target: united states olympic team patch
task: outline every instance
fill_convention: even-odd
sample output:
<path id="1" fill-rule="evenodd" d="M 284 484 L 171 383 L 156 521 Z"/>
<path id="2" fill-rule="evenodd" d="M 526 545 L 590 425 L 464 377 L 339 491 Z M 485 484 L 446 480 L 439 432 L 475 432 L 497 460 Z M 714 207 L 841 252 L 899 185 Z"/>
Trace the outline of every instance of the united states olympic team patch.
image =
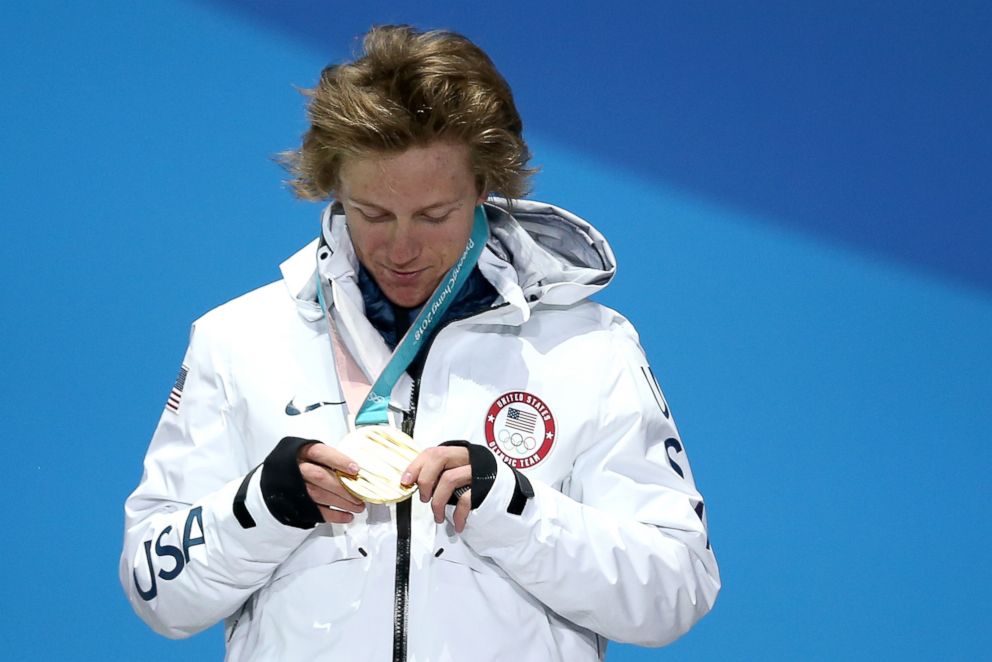
<path id="1" fill-rule="evenodd" d="M 556 437 L 556 427 L 555 420 L 549 407 L 537 396 L 523 391 L 512 391 L 500 396 L 489 408 L 485 423 L 485 436 L 489 447 L 503 461 L 516 469 L 529 468 L 539 463 L 549 454 Z"/>

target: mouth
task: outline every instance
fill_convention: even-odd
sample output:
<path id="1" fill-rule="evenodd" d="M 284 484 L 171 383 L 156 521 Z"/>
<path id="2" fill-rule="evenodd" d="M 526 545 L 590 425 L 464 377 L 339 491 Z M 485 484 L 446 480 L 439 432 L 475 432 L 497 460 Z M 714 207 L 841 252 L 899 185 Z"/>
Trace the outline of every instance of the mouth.
<path id="1" fill-rule="evenodd" d="M 415 281 L 426 269 L 408 270 L 399 270 L 388 268 L 386 270 L 390 278 L 400 283 Z"/>

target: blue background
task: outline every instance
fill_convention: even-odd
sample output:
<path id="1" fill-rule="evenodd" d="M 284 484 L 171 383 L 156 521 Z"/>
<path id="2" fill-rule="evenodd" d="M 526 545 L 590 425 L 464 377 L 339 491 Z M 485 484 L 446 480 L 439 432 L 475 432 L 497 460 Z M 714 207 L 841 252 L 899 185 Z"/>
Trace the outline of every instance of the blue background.
<path id="1" fill-rule="evenodd" d="M 486 48 L 513 86 L 540 173 L 533 197 L 555 202 L 591 220 L 611 239 L 621 264 L 618 280 L 600 298 L 633 319 L 676 416 L 709 510 L 710 527 L 725 586 L 714 611 L 680 642 L 659 651 L 612 645 L 610 660 L 977 659 L 990 646 L 989 482 L 992 411 L 992 248 L 991 11 L 987 3 L 564 3 L 392 3 L 216 2 L 5 3 L 0 12 L 0 139 L 3 394 L 0 405 L 5 435 L 0 643 L 4 659 L 221 659 L 224 645 L 218 629 L 180 643 L 158 638 L 132 614 L 116 581 L 124 499 L 140 478 L 142 456 L 181 359 L 191 320 L 227 299 L 278 277 L 277 264 L 316 234 L 319 207 L 292 200 L 270 155 L 294 146 L 306 125 L 297 87 L 311 86 L 324 64 L 350 56 L 369 24 L 396 21 L 460 30 Z"/>

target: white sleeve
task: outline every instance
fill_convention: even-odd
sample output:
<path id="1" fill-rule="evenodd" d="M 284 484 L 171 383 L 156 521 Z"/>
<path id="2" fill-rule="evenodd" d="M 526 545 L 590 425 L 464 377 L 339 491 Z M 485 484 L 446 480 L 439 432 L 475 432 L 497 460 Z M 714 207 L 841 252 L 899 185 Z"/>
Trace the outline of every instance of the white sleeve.
<path id="1" fill-rule="evenodd" d="M 235 386 L 229 376 L 221 344 L 210 341 L 208 332 L 195 324 L 180 376 L 154 434 L 146 456 L 142 481 L 126 501 L 124 546 L 120 564 L 120 580 L 135 612 L 158 633 L 175 638 L 189 636 L 232 614 L 256 590 L 266 582 L 275 568 L 306 538 L 310 531 L 287 526 L 274 519 L 264 502 L 259 485 L 262 471 L 249 466 L 237 417 L 230 404 Z"/>
<path id="2" fill-rule="evenodd" d="M 462 539 L 480 555 L 487 556 L 523 588 L 556 613 L 609 639 L 649 646 L 663 645 L 680 636 L 711 609 L 720 588 L 719 570 L 708 539 L 702 498 L 696 489 L 685 453 L 667 406 L 631 327 L 623 324 L 614 334 L 617 359 L 613 379 L 604 378 L 603 397 L 610 401 L 600 427 L 601 437 L 584 448 L 561 492 L 532 480 L 533 494 L 519 515 L 508 514 L 507 507 L 517 489 L 517 479 L 512 468 L 500 462 L 496 480 L 483 503 L 470 516 Z"/>

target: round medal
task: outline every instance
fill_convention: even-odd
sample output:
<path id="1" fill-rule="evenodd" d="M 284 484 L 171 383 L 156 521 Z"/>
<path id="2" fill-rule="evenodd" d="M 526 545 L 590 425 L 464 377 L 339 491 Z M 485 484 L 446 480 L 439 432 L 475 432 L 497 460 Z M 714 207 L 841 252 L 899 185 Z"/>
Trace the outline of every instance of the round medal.
<path id="1" fill-rule="evenodd" d="M 420 452 L 410 436 L 398 429 L 387 425 L 372 425 L 360 427 L 344 436 L 336 448 L 355 461 L 361 467 L 357 476 L 351 476 L 338 472 L 343 485 L 353 494 L 366 502 L 382 504 L 395 503 L 409 498 L 416 489 L 416 485 L 402 486 L 400 480 L 403 472 Z"/>

